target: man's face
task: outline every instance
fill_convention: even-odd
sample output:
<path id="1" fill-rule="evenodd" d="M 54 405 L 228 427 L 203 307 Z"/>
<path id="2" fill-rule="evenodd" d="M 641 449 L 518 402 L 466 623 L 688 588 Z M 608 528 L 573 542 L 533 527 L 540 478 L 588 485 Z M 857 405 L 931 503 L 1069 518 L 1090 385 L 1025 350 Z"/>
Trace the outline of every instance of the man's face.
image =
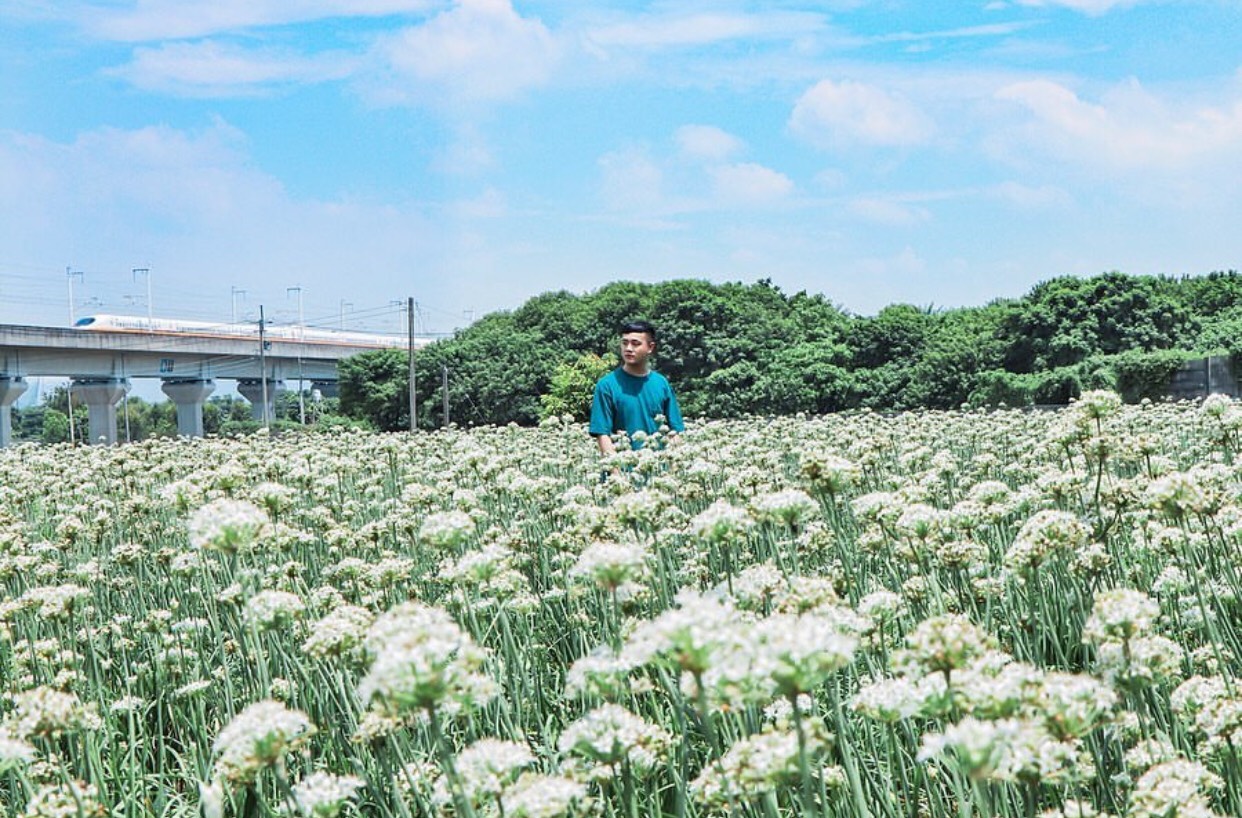
<path id="1" fill-rule="evenodd" d="M 641 367 L 645 366 L 648 358 L 654 351 L 655 344 L 650 335 L 644 332 L 632 332 L 621 335 L 621 354 L 624 364 L 628 366 Z"/>

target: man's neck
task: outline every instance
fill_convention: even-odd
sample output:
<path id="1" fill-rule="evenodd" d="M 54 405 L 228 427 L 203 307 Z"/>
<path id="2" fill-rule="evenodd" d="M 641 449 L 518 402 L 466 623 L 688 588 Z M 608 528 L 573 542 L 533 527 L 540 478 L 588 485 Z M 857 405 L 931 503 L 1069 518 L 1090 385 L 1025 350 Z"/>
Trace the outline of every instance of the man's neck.
<path id="1" fill-rule="evenodd" d="M 650 371 L 648 366 L 644 363 L 640 368 L 636 366 L 632 367 L 628 364 L 623 364 L 622 369 L 628 374 L 635 377 L 645 377 Z"/>

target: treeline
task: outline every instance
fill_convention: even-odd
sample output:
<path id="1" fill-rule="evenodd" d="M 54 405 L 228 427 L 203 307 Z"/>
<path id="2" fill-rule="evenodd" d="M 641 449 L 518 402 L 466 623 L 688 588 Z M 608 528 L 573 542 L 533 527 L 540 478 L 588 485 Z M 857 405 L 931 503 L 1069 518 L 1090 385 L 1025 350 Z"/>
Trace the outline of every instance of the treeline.
<path id="1" fill-rule="evenodd" d="M 40 442 L 48 444 L 89 441 L 93 439 L 86 406 L 75 398 L 71 423 L 69 411 L 69 392 L 63 384 L 50 391 L 38 405 L 13 409 L 12 418 L 13 437 L 16 442 Z M 178 433 L 175 404 L 170 401 L 149 402 L 137 397 L 129 397 L 118 408 L 118 438 L 123 441 L 138 441 L 159 437 L 176 437 Z M 296 391 L 281 391 L 276 396 L 273 428 L 278 431 L 291 431 L 302 428 L 302 418 L 310 425 L 353 423 L 338 414 L 338 401 L 333 397 L 314 402 L 307 392 L 300 407 Z M 203 406 L 204 432 L 208 435 L 233 436 L 253 433 L 263 425 L 252 417 L 251 404 L 242 397 L 223 395 L 210 398 Z"/>
<path id="2" fill-rule="evenodd" d="M 673 381 L 686 414 L 728 418 L 748 414 L 820 413 L 861 408 L 888 410 L 1006 404 L 1011 406 L 1064 403 L 1088 388 L 1114 388 L 1130 400 L 1163 397 L 1169 378 L 1188 356 L 1242 352 L 1242 276 L 1233 271 L 1194 277 L 1131 276 L 1113 272 L 1089 278 L 1062 277 L 1040 284 L 1023 298 L 999 300 L 982 307 L 950 309 L 893 304 L 873 316 L 853 316 L 819 294 L 785 294 L 770 282 L 715 284 L 691 279 L 652 284 L 620 282 L 582 296 L 560 291 L 537 296 L 515 311 L 495 313 L 416 354 L 419 425 L 432 428 L 443 420 L 442 372 L 447 369 L 450 418 L 460 424 L 534 423 L 550 408 L 581 406 L 583 384 L 590 384 L 599 365 L 616 365 L 617 326 L 639 316 L 655 322 L 660 332 L 657 367 Z M 385 429 L 408 428 L 407 359 L 401 351 L 360 355 L 341 364 L 341 410 Z"/>

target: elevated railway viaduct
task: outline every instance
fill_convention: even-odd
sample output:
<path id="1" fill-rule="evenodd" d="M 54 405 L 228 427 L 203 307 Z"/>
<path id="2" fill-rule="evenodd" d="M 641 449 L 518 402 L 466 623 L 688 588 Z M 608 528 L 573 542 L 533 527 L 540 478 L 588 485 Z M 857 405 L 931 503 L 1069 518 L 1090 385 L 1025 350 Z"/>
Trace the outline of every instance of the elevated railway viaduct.
<path id="1" fill-rule="evenodd" d="M 258 337 L 218 337 L 204 334 L 139 331 L 96 331 L 0 324 L 0 447 L 11 444 L 11 406 L 28 388 L 27 377 L 70 377 L 73 398 L 87 404 L 93 442 L 109 444 L 117 442 L 117 406 L 131 388 L 131 378 L 159 378 L 163 392 L 176 404 L 179 434 L 200 437 L 203 433 L 203 404 L 216 388 L 216 379 L 237 379 L 239 392 L 250 402 L 256 419 L 272 416 L 276 394 L 288 380 L 308 381 L 327 395 L 335 392 L 338 361 L 375 347 L 355 342 L 267 339 L 261 352 Z"/>

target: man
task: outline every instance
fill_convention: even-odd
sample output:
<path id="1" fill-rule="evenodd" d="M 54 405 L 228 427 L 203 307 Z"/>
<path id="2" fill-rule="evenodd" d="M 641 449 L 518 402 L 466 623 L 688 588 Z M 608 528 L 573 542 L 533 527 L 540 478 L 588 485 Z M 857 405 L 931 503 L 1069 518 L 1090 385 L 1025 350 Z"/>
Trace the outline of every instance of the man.
<path id="1" fill-rule="evenodd" d="M 603 377 L 595 386 L 589 429 L 590 434 L 596 438 L 601 455 L 615 454 L 615 445 L 610 435 L 623 430 L 628 434 L 634 449 L 642 448 L 643 439 L 634 440 L 639 430 L 649 436 L 657 432 L 660 425 L 655 416 L 661 415 L 672 432 L 684 432 L 684 423 L 673 391 L 665 378 L 649 368 L 648 360 L 656 348 L 656 329 L 647 321 L 633 321 L 621 327 L 621 351 L 622 365 Z"/>

